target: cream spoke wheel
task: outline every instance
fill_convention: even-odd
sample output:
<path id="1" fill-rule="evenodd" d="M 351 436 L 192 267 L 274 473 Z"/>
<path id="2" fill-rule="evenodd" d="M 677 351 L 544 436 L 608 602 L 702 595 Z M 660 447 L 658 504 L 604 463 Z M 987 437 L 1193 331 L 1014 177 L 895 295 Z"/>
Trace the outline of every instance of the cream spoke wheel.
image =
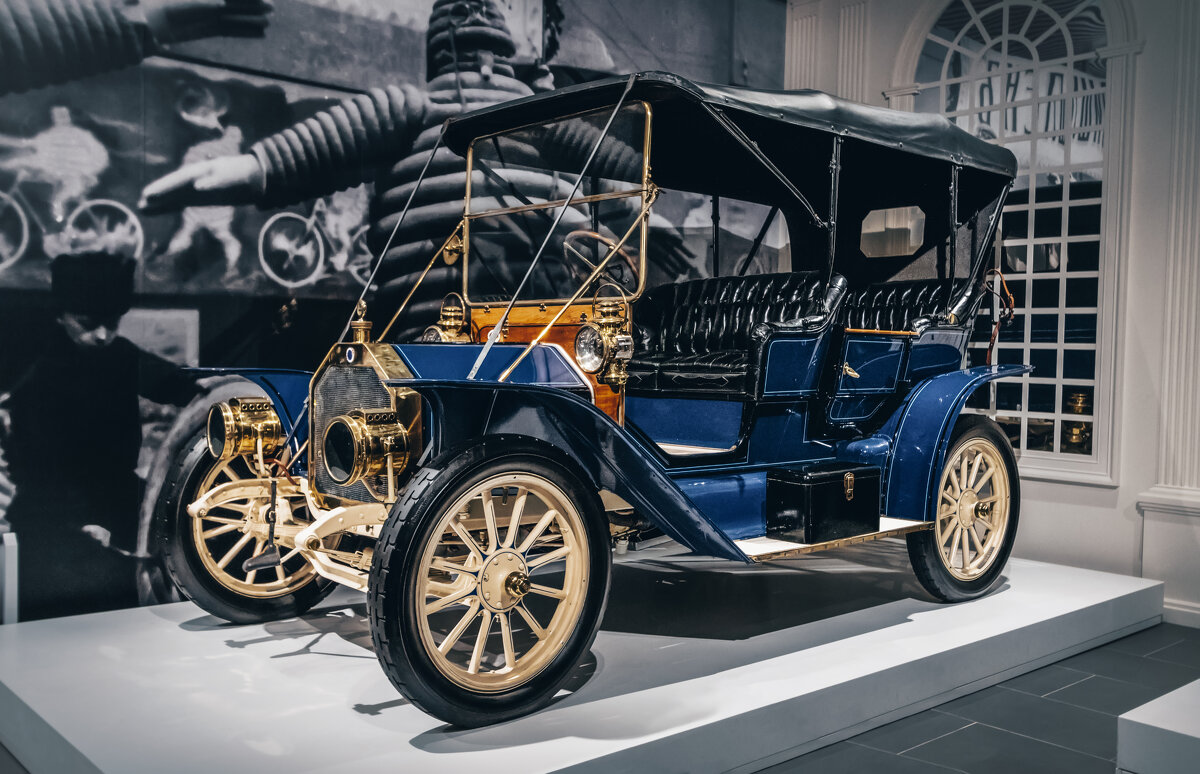
<path id="1" fill-rule="evenodd" d="M 248 597 L 273 598 L 290 594 L 314 579 L 315 571 L 296 549 L 281 551 L 281 563 L 273 572 L 243 571 L 242 562 L 262 551 L 266 543 L 265 501 L 243 498 L 214 503 L 205 514 L 191 519 L 192 537 L 200 563 L 212 578 L 223 587 Z M 200 483 L 197 492 L 206 492 L 222 484 L 256 478 L 245 458 L 238 457 L 226 463 L 213 466 Z"/>
<path id="2" fill-rule="evenodd" d="M 956 579 L 964 581 L 974 580 L 990 569 L 1001 552 L 1007 533 L 1010 504 L 1010 491 L 1008 475 L 999 449 L 987 438 L 973 437 L 958 445 L 948 455 L 940 485 L 935 530 L 937 549 L 945 569 Z"/>
<path id="3" fill-rule="evenodd" d="M 474 693 L 498 693 L 527 683 L 552 663 L 574 631 L 583 610 L 589 583 L 589 544 L 583 514 L 556 482 L 531 473 L 502 473 L 479 481 L 441 511 L 423 548 L 412 589 L 420 640 L 436 669 L 453 683 Z"/>

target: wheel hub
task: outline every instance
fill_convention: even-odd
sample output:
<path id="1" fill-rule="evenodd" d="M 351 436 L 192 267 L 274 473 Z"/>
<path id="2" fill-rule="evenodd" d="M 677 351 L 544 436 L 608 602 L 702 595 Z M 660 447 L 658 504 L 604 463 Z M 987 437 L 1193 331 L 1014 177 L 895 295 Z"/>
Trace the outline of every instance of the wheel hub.
<path id="1" fill-rule="evenodd" d="M 502 550 L 489 557 L 477 578 L 477 595 L 483 607 L 493 612 L 505 612 L 516 606 L 531 587 L 528 568 L 522 556 L 514 550 Z"/>
<path id="2" fill-rule="evenodd" d="M 958 499 L 956 516 L 957 514 L 957 522 L 965 528 L 969 528 L 974 524 L 976 517 L 979 497 L 975 491 L 969 489 L 964 491 Z"/>

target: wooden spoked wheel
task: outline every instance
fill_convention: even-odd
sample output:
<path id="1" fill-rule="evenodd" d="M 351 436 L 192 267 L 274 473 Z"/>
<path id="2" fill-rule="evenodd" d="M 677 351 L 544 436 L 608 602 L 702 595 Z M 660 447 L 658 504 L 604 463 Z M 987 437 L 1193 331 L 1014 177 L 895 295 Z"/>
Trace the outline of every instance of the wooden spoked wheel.
<path id="1" fill-rule="evenodd" d="M 954 578 L 965 581 L 973 580 L 991 568 L 1005 542 L 1010 506 L 1010 488 L 1008 470 L 996 446 L 987 437 L 975 437 L 963 440 L 948 456 L 941 481 L 936 524 L 936 538 L 940 556 L 946 569 Z"/>
<path id="2" fill-rule="evenodd" d="M 423 550 L 417 582 L 413 588 L 421 641 L 433 663 L 448 680 L 472 692 L 489 693 L 510 690 L 531 680 L 553 661 L 578 623 L 589 585 L 588 539 L 582 516 L 569 497 L 555 482 L 529 473 L 508 473 L 487 478 L 459 497 L 442 515 Z"/>
<path id="3" fill-rule="evenodd" d="M 313 567 L 295 548 L 281 550 L 282 564 L 271 569 L 243 571 L 242 564 L 245 560 L 262 552 L 268 537 L 267 509 L 269 505 L 268 498 L 237 498 L 213 504 L 203 515 L 195 517 L 192 522 L 192 536 L 198 557 L 203 567 L 221 586 L 247 597 L 269 598 L 287 595 L 311 581 L 315 574 Z M 201 494 L 225 483 L 255 478 L 245 457 L 237 457 L 225 463 L 215 463 L 196 491 Z"/>

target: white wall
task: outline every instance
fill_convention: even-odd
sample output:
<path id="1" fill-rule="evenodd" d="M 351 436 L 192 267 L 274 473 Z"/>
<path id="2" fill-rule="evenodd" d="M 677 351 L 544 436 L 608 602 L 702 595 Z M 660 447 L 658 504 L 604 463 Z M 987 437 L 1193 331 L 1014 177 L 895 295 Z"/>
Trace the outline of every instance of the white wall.
<path id="1" fill-rule="evenodd" d="M 1169 243 L 1169 220 L 1170 186 L 1178 166 L 1175 122 L 1182 49 L 1178 27 L 1180 3 L 1196 0 L 1138 0 L 1131 11 L 1114 0 L 1107 15 L 1111 21 L 1121 12 L 1133 17 L 1131 42 L 1143 44 L 1133 58 L 1132 119 L 1127 140 L 1126 178 L 1128 182 L 1126 247 L 1121 253 L 1119 267 L 1107 266 L 1106 282 L 1118 282 L 1115 393 L 1116 430 L 1111 468 L 1112 484 L 1103 486 L 1053 481 L 1023 475 L 1021 523 L 1015 551 L 1018 556 L 1114 572 L 1166 579 L 1171 618 L 1200 625 L 1200 491 L 1161 489 L 1158 485 L 1164 354 L 1163 337 Z M 886 91 L 893 94 L 892 107 L 907 107 L 902 89 L 899 97 L 894 90 L 913 80 L 913 73 L 894 72 L 910 29 L 929 24 L 948 3 L 944 0 L 792 0 L 820 16 L 819 59 L 814 87 L 837 93 L 839 86 L 837 68 L 842 8 L 855 2 L 868 2 L 862 66 L 866 72 L 865 102 L 887 106 Z M 1200 426 L 1188 435 L 1200 444 Z M 1200 46 L 1200 39 L 1187 39 L 1182 45 Z M 1198 318 L 1171 323 L 1197 325 Z M 1164 511 L 1153 503 L 1169 503 Z"/>

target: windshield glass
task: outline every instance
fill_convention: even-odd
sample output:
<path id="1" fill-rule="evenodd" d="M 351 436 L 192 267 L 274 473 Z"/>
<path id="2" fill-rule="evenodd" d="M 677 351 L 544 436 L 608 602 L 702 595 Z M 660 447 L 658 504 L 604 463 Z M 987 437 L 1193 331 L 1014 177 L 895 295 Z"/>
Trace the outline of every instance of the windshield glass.
<path id="1" fill-rule="evenodd" d="M 466 294 L 473 303 L 508 302 L 553 224 L 558 208 L 565 202 L 613 110 L 607 109 L 474 140 L 471 147 L 467 223 Z M 647 110 L 640 102 L 621 107 L 570 207 L 559 223 L 517 303 L 564 301 L 573 295 L 615 244 L 635 225 L 644 203 L 648 133 Z M 643 286 L 645 222 L 639 225 L 593 285 L 614 282 L 632 296 Z"/>

